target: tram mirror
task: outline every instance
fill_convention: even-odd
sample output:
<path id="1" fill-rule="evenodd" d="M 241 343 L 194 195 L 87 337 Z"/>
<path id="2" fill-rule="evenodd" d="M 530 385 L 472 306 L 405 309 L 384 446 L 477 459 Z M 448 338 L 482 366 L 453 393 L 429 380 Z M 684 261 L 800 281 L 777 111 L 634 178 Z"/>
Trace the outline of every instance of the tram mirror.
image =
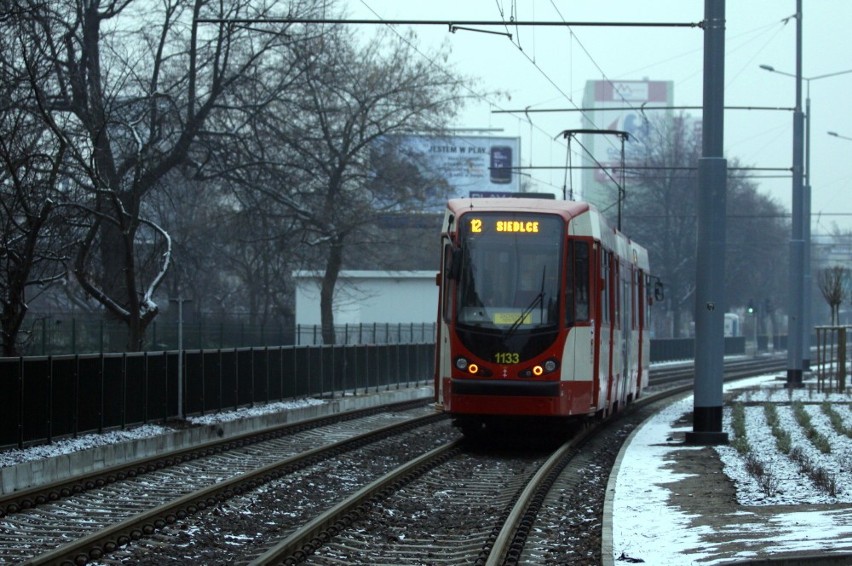
<path id="1" fill-rule="evenodd" d="M 664 298 L 664 287 L 661 281 L 657 280 L 654 285 L 654 290 L 653 290 L 655 301 L 662 301 Z"/>
<path id="2" fill-rule="evenodd" d="M 462 250 L 455 247 L 447 257 L 448 261 L 446 267 L 446 271 L 448 279 L 456 279 L 460 273 L 462 258 Z"/>

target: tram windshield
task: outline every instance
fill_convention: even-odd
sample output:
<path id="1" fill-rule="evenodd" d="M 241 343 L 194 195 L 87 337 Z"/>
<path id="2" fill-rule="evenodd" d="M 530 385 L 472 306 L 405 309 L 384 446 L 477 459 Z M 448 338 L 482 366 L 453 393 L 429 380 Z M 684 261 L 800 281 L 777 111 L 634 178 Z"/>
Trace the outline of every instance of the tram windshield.
<path id="1" fill-rule="evenodd" d="M 559 312 L 559 280 L 561 272 L 562 243 L 564 239 L 562 219 L 556 215 L 523 213 L 488 213 L 477 214 L 469 213 L 464 216 L 460 231 L 462 256 L 458 279 L 457 314 L 457 325 L 493 330 L 507 337 L 558 325 Z"/>

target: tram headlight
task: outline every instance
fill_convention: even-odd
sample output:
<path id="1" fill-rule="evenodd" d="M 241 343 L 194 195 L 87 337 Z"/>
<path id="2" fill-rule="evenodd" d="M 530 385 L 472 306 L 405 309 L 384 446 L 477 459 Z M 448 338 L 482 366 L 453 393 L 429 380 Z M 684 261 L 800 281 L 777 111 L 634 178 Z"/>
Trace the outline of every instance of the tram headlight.
<path id="1" fill-rule="evenodd" d="M 518 376 L 523 378 L 538 377 L 556 372 L 559 366 L 558 360 L 551 358 L 540 364 L 526 368 L 518 373 Z"/>
<path id="2" fill-rule="evenodd" d="M 489 369 L 469 360 L 466 357 L 460 356 L 455 359 L 454 364 L 456 369 L 470 376 L 485 377 L 491 377 L 494 373 Z"/>

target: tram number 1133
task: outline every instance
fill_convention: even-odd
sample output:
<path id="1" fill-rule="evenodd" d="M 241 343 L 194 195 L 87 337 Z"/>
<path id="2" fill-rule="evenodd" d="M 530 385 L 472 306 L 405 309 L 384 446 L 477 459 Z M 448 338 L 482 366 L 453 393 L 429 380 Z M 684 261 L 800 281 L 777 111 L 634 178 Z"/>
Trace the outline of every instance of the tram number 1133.
<path id="1" fill-rule="evenodd" d="M 495 355 L 495 362 L 501 364 L 518 364 L 520 361 L 519 354 L 514 352 L 496 352 Z"/>

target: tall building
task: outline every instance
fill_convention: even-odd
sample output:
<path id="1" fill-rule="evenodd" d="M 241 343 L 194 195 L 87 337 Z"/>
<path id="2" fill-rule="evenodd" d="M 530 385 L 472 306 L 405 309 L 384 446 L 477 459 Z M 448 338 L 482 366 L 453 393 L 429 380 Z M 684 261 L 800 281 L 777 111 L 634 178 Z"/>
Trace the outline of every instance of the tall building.
<path id="1" fill-rule="evenodd" d="M 622 180 L 622 136 L 608 132 L 626 132 L 625 153 L 629 156 L 631 143 L 644 136 L 648 128 L 648 121 L 662 116 L 653 116 L 660 113 L 671 114 L 673 103 L 673 82 L 644 80 L 628 81 L 595 80 L 586 83 L 582 105 L 585 110 L 582 120 L 582 130 L 604 130 L 599 134 L 585 133 L 580 135 L 581 148 L 572 147 L 572 151 L 579 150 L 582 155 L 581 189 L 579 196 L 575 190 L 574 199 L 582 199 L 592 203 L 610 219 L 614 221 L 618 213 L 618 187 Z"/>

